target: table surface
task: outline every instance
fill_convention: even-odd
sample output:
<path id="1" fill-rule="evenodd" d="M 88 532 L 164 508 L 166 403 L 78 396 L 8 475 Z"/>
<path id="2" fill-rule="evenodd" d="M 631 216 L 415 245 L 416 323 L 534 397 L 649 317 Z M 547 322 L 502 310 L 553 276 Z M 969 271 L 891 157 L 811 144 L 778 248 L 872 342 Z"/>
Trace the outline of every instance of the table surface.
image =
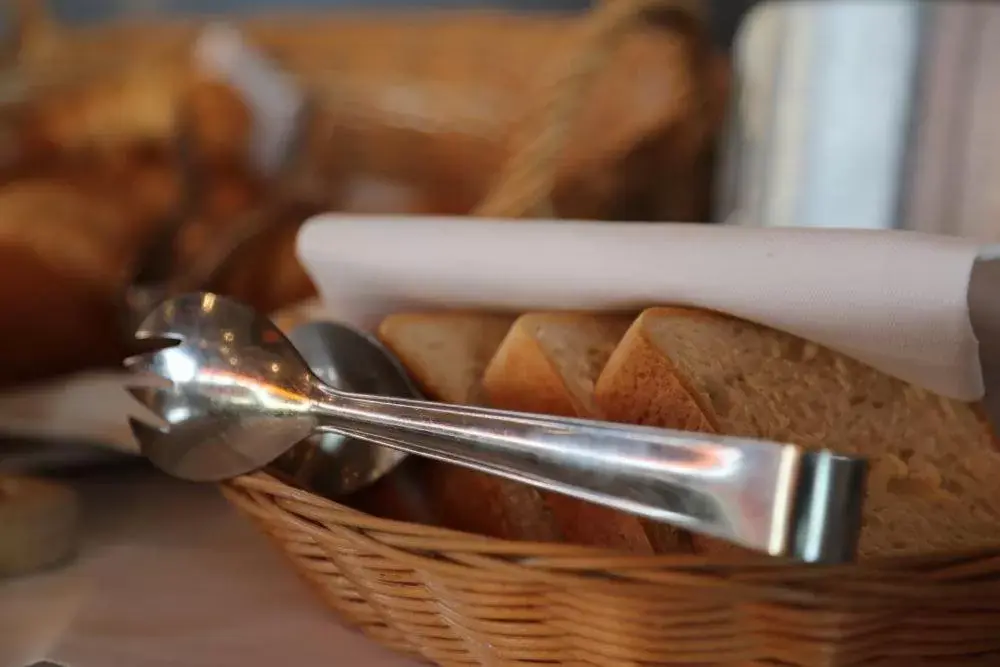
<path id="1" fill-rule="evenodd" d="M 178 482 L 146 469 L 127 469 L 87 476 L 74 481 L 83 505 L 83 543 L 79 557 L 71 564 L 46 573 L 0 583 L 0 667 L 20 667 L 44 660 L 79 667 L 271 667 L 281 661 L 306 667 L 332 663 L 372 667 L 412 667 L 417 663 L 397 656 L 341 624 L 292 572 L 278 552 L 210 486 Z"/>

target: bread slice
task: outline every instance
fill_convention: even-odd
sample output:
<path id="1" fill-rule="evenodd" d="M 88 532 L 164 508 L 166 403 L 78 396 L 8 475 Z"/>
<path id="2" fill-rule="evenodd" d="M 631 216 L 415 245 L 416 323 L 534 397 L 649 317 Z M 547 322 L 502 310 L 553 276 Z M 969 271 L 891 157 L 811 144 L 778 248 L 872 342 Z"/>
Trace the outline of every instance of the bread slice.
<path id="1" fill-rule="evenodd" d="M 580 416 L 599 418 L 599 411 L 593 399 L 595 383 L 609 356 L 635 318 L 626 316 L 602 316 L 573 313 L 534 313 L 524 315 L 516 320 L 486 370 L 482 384 L 492 404 L 505 409 L 565 416 Z"/>
<path id="2" fill-rule="evenodd" d="M 601 418 L 593 397 L 595 383 L 608 358 L 634 319 L 626 316 L 600 316 L 570 313 L 535 313 L 523 315 L 515 322 L 487 369 L 483 379 L 483 387 L 492 405 L 499 408 L 572 417 Z M 677 551 L 679 534 L 660 524 L 651 524 L 649 535 L 638 518 L 558 493 L 542 493 L 543 497 L 566 542 L 607 547 L 637 553 L 653 553 L 654 549 L 661 551 Z"/>
<path id="3" fill-rule="evenodd" d="M 441 314 L 402 314 L 390 316 L 381 323 L 378 334 L 385 345 L 396 354 L 428 397 L 448 403 L 482 405 L 486 403 L 481 384 L 483 372 L 515 319 L 507 316 L 460 313 Z M 538 541 L 557 541 L 561 538 L 537 489 L 498 477 L 435 461 L 423 461 L 421 466 L 425 491 L 445 527 L 506 539 Z"/>
<path id="4" fill-rule="evenodd" d="M 637 423 L 775 440 L 871 457 L 868 496 L 860 546 L 862 557 L 981 547 L 1000 543 L 1000 454 L 994 436 L 976 406 L 946 399 L 885 375 L 861 363 L 785 333 L 714 313 L 673 308 L 659 308 L 645 311 L 632 326 L 600 376 L 594 398 L 610 418 Z M 698 539 L 697 548 L 715 554 L 720 543 Z"/>

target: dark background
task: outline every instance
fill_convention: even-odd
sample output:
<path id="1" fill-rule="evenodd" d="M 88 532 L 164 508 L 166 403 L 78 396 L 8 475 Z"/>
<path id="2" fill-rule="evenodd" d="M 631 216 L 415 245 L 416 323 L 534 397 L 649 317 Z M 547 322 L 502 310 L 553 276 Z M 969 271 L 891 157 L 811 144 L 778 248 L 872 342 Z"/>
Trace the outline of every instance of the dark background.
<path id="1" fill-rule="evenodd" d="M 293 0 L 283 2 L 279 0 L 48 0 L 49 5 L 57 16 L 66 21 L 87 21 L 100 20 L 123 13 L 143 14 L 161 12 L 191 14 L 217 14 L 272 9 L 278 6 L 285 8 L 303 8 L 332 7 L 376 10 L 420 7 L 460 9 L 497 7 L 521 10 L 584 10 L 592 4 L 587 0 L 495 0 L 491 1 L 473 0 Z M 728 44 L 742 14 L 757 0 L 707 0 L 713 32 L 720 43 Z"/>

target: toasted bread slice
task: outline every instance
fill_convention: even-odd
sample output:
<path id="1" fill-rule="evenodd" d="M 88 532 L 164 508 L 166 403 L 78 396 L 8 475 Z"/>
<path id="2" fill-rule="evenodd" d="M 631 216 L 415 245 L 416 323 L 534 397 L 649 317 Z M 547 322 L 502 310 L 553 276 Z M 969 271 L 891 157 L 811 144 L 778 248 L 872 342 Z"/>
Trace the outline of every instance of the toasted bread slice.
<path id="1" fill-rule="evenodd" d="M 679 308 L 656 308 L 642 313 L 613 354 L 598 381 L 594 399 L 610 418 L 640 424 L 769 439 L 870 457 L 871 467 L 861 545 L 861 556 L 900 554 L 937 550 L 975 548 L 1000 543 L 1000 456 L 993 433 L 975 406 L 944 398 L 888 376 L 852 359 L 782 332 L 718 314 Z M 706 554 L 730 550 L 717 541 L 698 539 L 695 547 Z"/>
<path id="2" fill-rule="evenodd" d="M 388 348 L 396 354 L 429 398 L 455 404 L 486 404 L 481 382 L 484 370 L 512 324 L 514 317 L 461 313 L 442 314 L 401 314 L 388 317 L 379 327 L 379 337 Z M 498 477 L 435 461 L 426 461 L 422 467 L 425 491 L 445 527 L 506 539 L 538 541 L 558 541 L 561 537 L 537 489 Z"/>
<path id="3" fill-rule="evenodd" d="M 626 316 L 602 316 L 568 313 L 536 313 L 523 315 L 513 325 L 487 369 L 483 381 L 483 387 L 492 405 L 499 408 L 574 417 L 601 418 L 593 399 L 594 385 L 609 356 L 634 319 Z M 543 498 L 567 542 L 625 550 L 635 553 L 651 553 L 655 550 L 677 551 L 677 533 L 652 524 L 649 533 L 640 520 L 632 516 L 556 493 L 543 493 Z"/>

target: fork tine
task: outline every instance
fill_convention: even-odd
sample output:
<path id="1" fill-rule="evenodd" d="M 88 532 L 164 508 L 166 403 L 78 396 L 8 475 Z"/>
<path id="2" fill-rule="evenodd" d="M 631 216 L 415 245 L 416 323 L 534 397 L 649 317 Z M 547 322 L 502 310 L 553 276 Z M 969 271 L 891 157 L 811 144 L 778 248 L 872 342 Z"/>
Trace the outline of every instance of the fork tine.
<path id="1" fill-rule="evenodd" d="M 147 370 L 151 365 L 153 354 L 142 353 L 140 354 L 136 354 L 126 357 L 123 361 L 123 366 L 127 369 L 137 373 Z"/>
<path id="2" fill-rule="evenodd" d="M 153 371 L 139 369 L 129 375 L 127 387 L 140 388 L 150 388 L 168 389 L 172 387 L 174 383 L 172 381 Z"/>
<path id="3" fill-rule="evenodd" d="M 158 434 L 163 434 L 167 432 L 166 429 L 148 423 L 136 417 L 128 417 L 127 419 L 130 429 L 138 441 L 145 437 L 149 437 Z"/>
<path id="4" fill-rule="evenodd" d="M 128 424 L 134 440 L 140 452 L 145 454 L 149 444 L 165 434 L 165 430 L 149 424 L 140 419 L 133 417 L 128 417 Z"/>
<path id="5" fill-rule="evenodd" d="M 124 367 L 137 372 L 150 368 L 152 362 L 161 351 L 180 345 L 183 341 L 178 338 L 157 336 L 145 338 L 136 337 L 133 343 L 129 345 L 129 355 L 123 361 Z"/>
<path id="6" fill-rule="evenodd" d="M 133 416 L 129 416 L 128 421 L 129 426 L 137 435 L 140 434 L 166 433 L 168 429 L 161 428 L 156 425 L 146 422 L 139 418 Z"/>
<path id="7" fill-rule="evenodd" d="M 140 422 L 151 428 L 163 432 L 169 428 L 169 423 L 155 406 L 163 403 L 156 398 L 164 389 L 148 386 L 126 386 L 125 390 L 136 400 L 142 420 Z M 129 417 L 130 424 L 136 417 Z"/>
<path id="8" fill-rule="evenodd" d="M 130 342 L 129 347 L 135 354 L 139 354 L 151 352 L 155 352 L 177 346 L 183 343 L 183 339 L 179 337 L 166 335 L 147 335 L 143 332 L 138 332 Z"/>
<path id="9" fill-rule="evenodd" d="M 153 392 L 156 389 L 146 386 L 126 386 L 125 389 L 135 400 L 144 406 L 149 406 L 154 398 Z"/>

